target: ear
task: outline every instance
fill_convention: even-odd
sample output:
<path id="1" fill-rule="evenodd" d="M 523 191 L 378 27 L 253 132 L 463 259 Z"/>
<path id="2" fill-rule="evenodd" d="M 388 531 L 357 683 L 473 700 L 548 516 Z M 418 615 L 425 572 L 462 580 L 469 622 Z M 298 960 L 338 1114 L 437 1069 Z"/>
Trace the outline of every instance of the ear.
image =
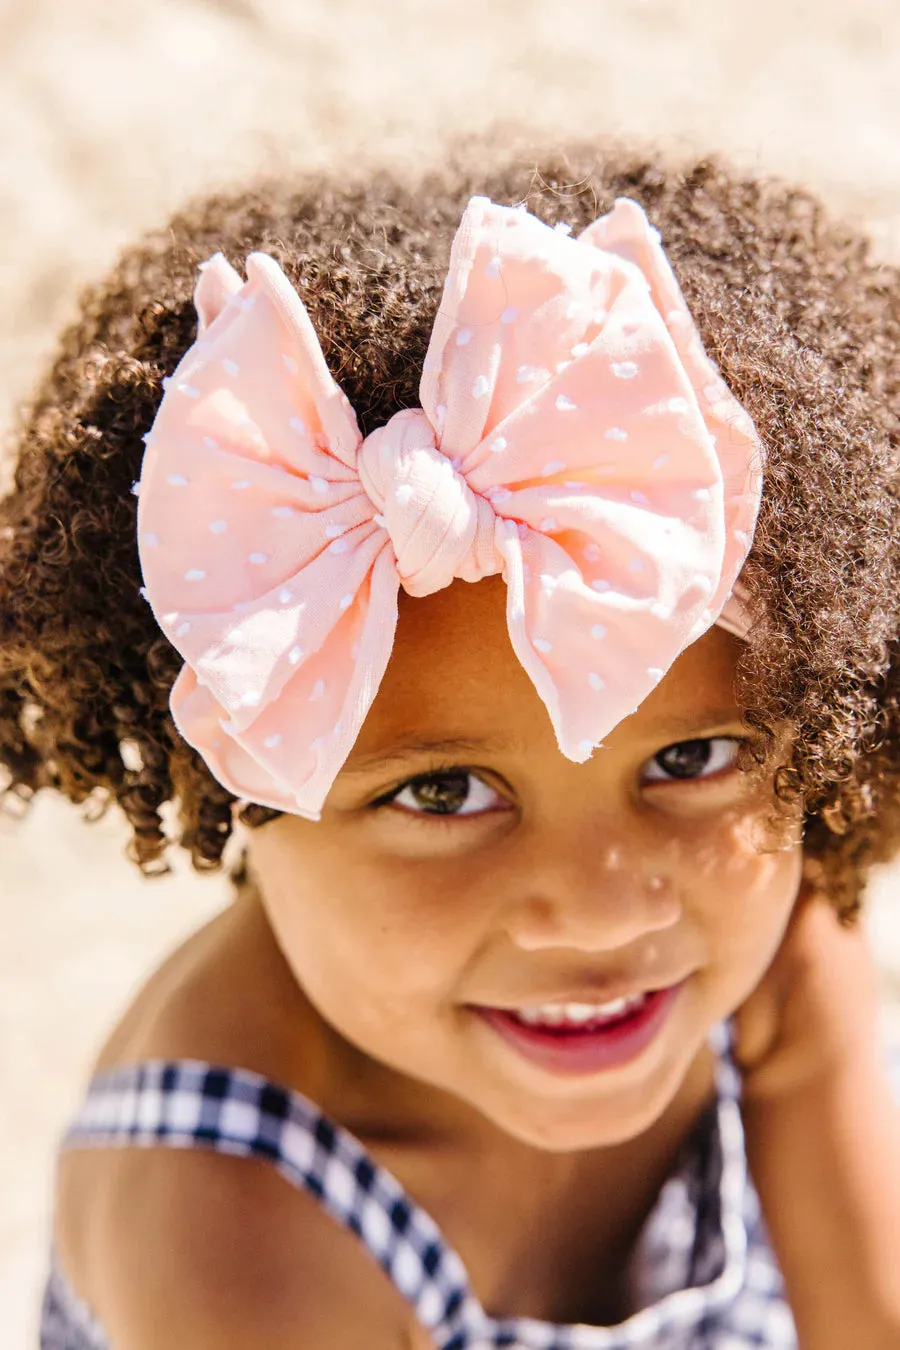
<path id="1" fill-rule="evenodd" d="M 194 289 L 194 302 L 198 316 L 198 336 L 203 334 L 225 306 L 230 296 L 238 292 L 243 284 L 239 275 L 227 261 L 222 253 L 218 252 L 199 266 L 200 275 Z"/>

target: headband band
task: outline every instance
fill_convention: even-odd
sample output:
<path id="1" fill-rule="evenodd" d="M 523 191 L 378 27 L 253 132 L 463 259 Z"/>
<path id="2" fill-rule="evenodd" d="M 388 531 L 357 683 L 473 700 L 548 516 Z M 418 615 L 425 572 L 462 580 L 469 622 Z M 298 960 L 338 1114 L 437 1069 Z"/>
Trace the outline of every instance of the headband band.
<path id="1" fill-rule="evenodd" d="M 170 695 L 174 723 L 224 786 L 239 797 L 314 820 L 358 734 L 387 666 L 394 638 L 399 585 L 415 597 L 500 572 L 506 583 L 511 645 L 548 710 L 562 754 L 579 763 L 648 695 L 680 653 L 717 620 L 734 633 L 747 631 L 740 604 L 729 595 L 750 547 L 760 499 L 763 452 L 750 418 L 722 381 L 704 348 L 655 231 L 636 202 L 623 198 L 575 239 L 526 212 L 473 196 L 461 218 L 420 382 L 421 407 L 403 410 L 363 439 L 353 411 L 328 369 L 305 306 L 275 260 L 250 253 L 245 283 L 219 253 L 202 266 L 195 294 L 200 333 L 168 381 L 147 443 L 139 489 L 138 534 L 145 595 L 164 633 L 186 661 Z"/>

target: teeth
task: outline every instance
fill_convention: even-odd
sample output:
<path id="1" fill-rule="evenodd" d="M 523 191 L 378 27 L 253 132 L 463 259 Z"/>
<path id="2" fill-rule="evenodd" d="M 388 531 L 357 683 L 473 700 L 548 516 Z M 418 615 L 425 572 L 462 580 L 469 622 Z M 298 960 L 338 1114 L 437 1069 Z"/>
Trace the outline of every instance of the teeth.
<path id="1" fill-rule="evenodd" d="M 617 999 L 600 1005 L 579 1003 L 541 1005 L 516 1009 L 516 1016 L 528 1025 L 560 1026 L 564 1024 L 577 1026 L 581 1026 L 593 1021 L 616 1018 L 645 1001 L 646 995 L 642 993 Z"/>

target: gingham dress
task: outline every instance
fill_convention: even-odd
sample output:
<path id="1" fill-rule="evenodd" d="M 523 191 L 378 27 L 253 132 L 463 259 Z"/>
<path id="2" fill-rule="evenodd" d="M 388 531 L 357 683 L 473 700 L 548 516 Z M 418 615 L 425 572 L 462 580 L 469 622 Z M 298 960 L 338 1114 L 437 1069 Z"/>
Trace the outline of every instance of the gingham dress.
<path id="1" fill-rule="evenodd" d="M 312 1194 L 335 1221 L 350 1229 L 412 1307 L 438 1350 L 744 1350 L 796 1350 L 796 1332 L 747 1168 L 739 1106 L 740 1078 L 732 1060 L 733 1024 L 724 1022 L 710 1033 L 717 1056 L 717 1097 L 686 1143 L 642 1230 L 628 1270 L 634 1313 L 616 1326 L 558 1325 L 527 1318 L 491 1318 L 477 1302 L 462 1261 L 431 1219 L 349 1133 L 328 1119 L 308 1099 L 253 1072 L 190 1060 L 146 1062 L 99 1075 L 91 1081 L 83 1106 L 63 1137 L 63 1148 L 161 1146 L 196 1148 L 268 1160 L 293 1185 Z M 71 1288 L 54 1254 L 44 1299 L 41 1332 L 41 1350 L 112 1350 L 101 1325 Z"/>

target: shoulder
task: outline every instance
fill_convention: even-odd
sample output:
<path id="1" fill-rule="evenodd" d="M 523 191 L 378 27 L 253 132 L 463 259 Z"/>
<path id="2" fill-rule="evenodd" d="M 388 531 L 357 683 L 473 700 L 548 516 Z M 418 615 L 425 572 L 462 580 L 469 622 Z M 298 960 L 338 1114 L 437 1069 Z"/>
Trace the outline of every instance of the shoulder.
<path id="1" fill-rule="evenodd" d="M 312 1196 L 296 1190 L 268 1163 L 197 1150 L 130 1148 L 76 1151 L 65 1156 L 60 1171 L 58 1241 L 63 1267 L 106 1331 L 115 1350 L 148 1350 L 163 1344 L 177 1350 L 265 1350 L 292 1344 L 313 1350 L 391 1350 L 409 1345 L 410 1309 L 353 1235 L 329 1217 Z M 79 1194 L 91 1196 L 86 1233 L 79 1235 Z"/>

